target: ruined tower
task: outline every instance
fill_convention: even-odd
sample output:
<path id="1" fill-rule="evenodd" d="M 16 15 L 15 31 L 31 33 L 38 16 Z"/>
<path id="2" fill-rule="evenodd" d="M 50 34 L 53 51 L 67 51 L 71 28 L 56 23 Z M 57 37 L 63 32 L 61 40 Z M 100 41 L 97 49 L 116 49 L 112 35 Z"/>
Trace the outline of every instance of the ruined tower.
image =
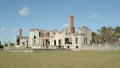
<path id="1" fill-rule="evenodd" d="M 74 16 L 72 14 L 68 16 L 69 24 L 69 33 L 71 34 L 75 33 L 74 22 L 73 18 L 74 20 Z"/>
<path id="2" fill-rule="evenodd" d="M 22 39 L 22 29 L 19 29 L 19 39 Z"/>
<path id="3" fill-rule="evenodd" d="M 18 36 L 16 38 L 16 45 L 20 45 L 20 41 L 22 38 L 22 29 L 19 29 L 18 32 Z"/>

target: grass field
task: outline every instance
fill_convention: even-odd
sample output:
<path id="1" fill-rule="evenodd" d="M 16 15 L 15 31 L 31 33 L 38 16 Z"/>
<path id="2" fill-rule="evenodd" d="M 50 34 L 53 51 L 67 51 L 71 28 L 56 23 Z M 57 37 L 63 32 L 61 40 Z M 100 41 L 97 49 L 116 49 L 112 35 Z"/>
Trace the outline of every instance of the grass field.
<path id="1" fill-rule="evenodd" d="M 53 52 L 45 52 L 29 53 L 20 53 L 4 52 L 0 52 L 0 68 L 120 68 L 120 51 L 58 51 L 60 52 L 55 51 Z"/>

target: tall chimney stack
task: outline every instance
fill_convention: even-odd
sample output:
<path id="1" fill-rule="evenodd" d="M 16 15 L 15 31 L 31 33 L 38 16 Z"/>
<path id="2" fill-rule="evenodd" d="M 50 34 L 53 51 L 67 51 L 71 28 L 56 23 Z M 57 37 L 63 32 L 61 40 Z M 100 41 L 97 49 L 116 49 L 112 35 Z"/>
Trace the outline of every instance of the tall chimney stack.
<path id="1" fill-rule="evenodd" d="M 22 29 L 19 29 L 19 39 L 22 39 Z"/>
<path id="2" fill-rule="evenodd" d="M 69 33 L 71 34 L 75 33 L 74 22 L 73 18 L 74 20 L 74 16 L 72 14 L 68 16 L 69 24 Z"/>

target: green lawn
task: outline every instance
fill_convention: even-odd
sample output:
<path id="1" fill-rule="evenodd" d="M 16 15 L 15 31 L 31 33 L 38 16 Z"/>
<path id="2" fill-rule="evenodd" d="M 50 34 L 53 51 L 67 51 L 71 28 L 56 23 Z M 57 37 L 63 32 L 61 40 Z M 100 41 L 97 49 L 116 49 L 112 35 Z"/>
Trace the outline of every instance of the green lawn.
<path id="1" fill-rule="evenodd" d="M 120 51 L 57 51 L 59 52 L 55 51 L 51 51 L 53 52 L 45 52 L 29 53 L 22 53 L 16 52 L 18 53 L 6 52 L 0 52 L 0 68 L 120 68 Z"/>

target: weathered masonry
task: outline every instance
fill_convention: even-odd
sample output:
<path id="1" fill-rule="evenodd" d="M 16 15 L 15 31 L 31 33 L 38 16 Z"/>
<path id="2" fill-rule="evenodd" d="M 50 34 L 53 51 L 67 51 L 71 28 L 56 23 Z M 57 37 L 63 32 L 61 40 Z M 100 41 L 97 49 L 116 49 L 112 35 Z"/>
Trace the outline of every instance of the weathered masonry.
<path id="1" fill-rule="evenodd" d="M 73 15 L 69 15 L 68 18 L 68 26 L 65 26 L 61 31 L 55 30 L 46 30 L 34 29 L 30 29 L 29 32 L 29 36 L 27 37 L 23 37 L 22 34 L 22 29 L 19 30 L 19 34 L 16 39 L 16 47 L 21 48 L 42 48 L 40 49 L 45 48 L 52 48 L 56 49 L 57 48 L 72 49 L 80 49 L 80 47 L 84 45 L 88 45 L 91 44 L 92 38 L 92 32 L 88 27 L 84 26 L 80 28 L 79 26 L 77 33 L 76 31 L 75 33 L 74 21 L 74 17 Z"/>

